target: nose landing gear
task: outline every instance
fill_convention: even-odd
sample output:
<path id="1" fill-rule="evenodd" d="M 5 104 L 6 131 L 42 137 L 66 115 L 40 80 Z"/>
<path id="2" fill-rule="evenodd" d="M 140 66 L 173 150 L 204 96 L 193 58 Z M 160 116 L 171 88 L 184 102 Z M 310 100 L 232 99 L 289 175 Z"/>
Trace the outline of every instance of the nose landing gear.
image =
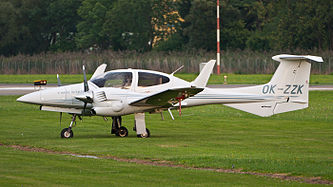
<path id="1" fill-rule="evenodd" d="M 73 124 L 76 125 L 76 114 L 73 114 L 72 120 L 69 127 L 67 128 L 65 128 L 62 130 L 60 136 L 61 134 L 61 138 L 73 138 L 74 134 L 72 130 Z"/>

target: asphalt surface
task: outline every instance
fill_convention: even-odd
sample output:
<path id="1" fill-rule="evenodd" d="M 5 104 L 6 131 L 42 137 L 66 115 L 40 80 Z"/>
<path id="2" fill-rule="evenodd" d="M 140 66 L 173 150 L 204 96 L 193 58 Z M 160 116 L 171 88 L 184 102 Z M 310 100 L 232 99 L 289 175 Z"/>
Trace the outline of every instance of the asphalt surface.
<path id="1" fill-rule="evenodd" d="M 0 95 L 22 95 L 36 91 L 40 89 L 45 89 L 54 87 L 58 87 L 57 86 L 56 84 L 50 84 L 46 86 L 42 86 L 41 88 L 37 86 L 35 87 L 31 84 L 0 84 Z M 310 85 L 309 91 L 310 90 L 311 91 L 315 90 L 322 91 L 333 91 L 333 85 Z M 208 85 L 208 87 L 213 88 L 232 88 L 250 86 L 254 86 L 252 85 L 228 85 L 220 84 L 218 85 Z"/>

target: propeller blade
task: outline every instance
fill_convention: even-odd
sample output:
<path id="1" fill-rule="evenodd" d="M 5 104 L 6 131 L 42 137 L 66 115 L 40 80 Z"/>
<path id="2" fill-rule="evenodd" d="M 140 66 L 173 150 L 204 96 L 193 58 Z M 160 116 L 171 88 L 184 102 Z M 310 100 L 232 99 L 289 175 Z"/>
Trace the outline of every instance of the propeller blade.
<path id="1" fill-rule="evenodd" d="M 62 116 L 62 112 L 60 112 L 60 125 L 61 127 Z"/>
<path id="2" fill-rule="evenodd" d="M 83 68 L 84 82 L 84 92 L 85 92 L 89 91 L 89 87 L 88 86 L 86 74 L 85 70 L 85 66 L 83 64 Z"/>
<path id="3" fill-rule="evenodd" d="M 85 111 L 87 104 L 87 102 L 84 102 L 83 112 L 84 111 Z"/>
<path id="4" fill-rule="evenodd" d="M 61 82 L 59 76 L 59 74 L 57 74 L 57 78 L 58 86 L 61 86 Z"/>

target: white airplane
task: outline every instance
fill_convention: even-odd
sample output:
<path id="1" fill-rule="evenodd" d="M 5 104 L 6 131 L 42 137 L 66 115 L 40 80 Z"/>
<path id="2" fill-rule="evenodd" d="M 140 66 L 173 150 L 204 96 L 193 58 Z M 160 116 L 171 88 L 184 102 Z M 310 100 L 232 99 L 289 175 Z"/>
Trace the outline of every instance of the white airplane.
<path id="1" fill-rule="evenodd" d="M 63 112 L 68 113 L 72 115 L 72 120 L 68 128 L 64 128 L 61 132 L 61 138 L 73 138 L 73 126 L 76 122 L 76 117 L 87 116 L 93 116 L 112 117 L 112 128 L 111 133 L 121 137 L 128 136 L 128 131 L 126 127 L 122 126 L 122 116 L 130 114 L 135 114 L 135 125 L 133 129 L 136 131 L 138 137 L 149 137 L 151 132 L 146 128 L 145 117 L 145 112 L 158 113 L 168 109 L 173 119 L 170 109 L 178 109 L 181 113 L 181 107 L 188 107 L 211 104 L 221 104 L 264 117 L 280 113 L 308 108 L 308 96 L 311 61 L 316 62 L 323 62 L 323 58 L 315 56 L 278 55 L 271 58 L 281 63 L 269 83 L 255 86 L 236 88 L 221 88 L 215 89 L 205 87 L 215 64 L 215 60 L 209 61 L 195 80 L 190 83 L 174 76 L 174 73 L 170 74 L 155 71 L 136 69 L 122 69 L 105 72 L 106 64 L 103 64 L 98 67 L 89 81 L 87 81 L 84 67 L 83 65 L 84 83 L 62 86 L 58 76 L 58 83 L 59 87 L 46 89 L 27 94 L 17 99 L 16 101 L 33 104 L 40 105 L 40 110 L 60 112 L 60 121 Z"/>

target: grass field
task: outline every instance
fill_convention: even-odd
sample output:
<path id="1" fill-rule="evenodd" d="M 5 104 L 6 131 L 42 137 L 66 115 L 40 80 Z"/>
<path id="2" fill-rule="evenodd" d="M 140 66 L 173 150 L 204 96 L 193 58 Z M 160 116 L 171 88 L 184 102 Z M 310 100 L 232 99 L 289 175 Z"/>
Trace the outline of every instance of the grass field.
<path id="1" fill-rule="evenodd" d="M 208 84 L 224 84 L 224 75 L 228 75 L 227 82 L 229 84 L 262 84 L 266 83 L 271 79 L 272 75 L 268 74 L 222 74 L 219 76 L 214 74 L 210 78 Z M 57 83 L 56 75 L 48 74 L 36 74 L 14 75 L 6 75 L 2 74 L 0 77 L 0 83 L 30 83 L 32 84 L 34 80 L 46 79 L 50 83 Z M 333 75 L 311 75 L 310 80 L 310 84 L 333 85 Z M 66 84 L 70 83 L 74 83 L 83 82 L 83 74 L 74 74 L 72 75 L 60 75 L 61 82 Z M 196 78 L 197 74 L 174 74 L 178 77 L 188 81 L 192 81 Z M 88 75 L 88 78 L 92 76 Z"/>
<path id="2" fill-rule="evenodd" d="M 277 179 L 271 179 L 246 175 L 230 174 L 175 168 L 147 166 L 130 163 L 113 161 L 114 160 L 100 160 L 85 158 L 76 158 L 71 156 L 57 155 L 52 155 L 44 153 L 28 152 L 19 151 L 8 148 L 0 147 L 1 158 L 0 165 L 6 167 L 0 167 L 0 184 L 3 186 L 86 186 L 244 186 L 254 184 L 258 186 L 286 186 L 290 185 L 297 186 L 297 183 L 291 182 L 281 181 Z"/>
<path id="3" fill-rule="evenodd" d="M 320 177 L 333 181 L 333 92 L 329 91 L 324 92 L 314 91 L 310 93 L 310 107 L 304 110 L 286 113 L 267 118 L 259 117 L 219 105 L 214 105 L 183 109 L 183 117 L 177 117 L 173 122 L 165 112 L 165 120 L 161 122 L 160 115 L 146 115 L 147 125 L 153 135 L 149 139 L 138 139 L 132 131 L 128 138 L 119 138 L 109 134 L 111 122 L 105 122 L 99 117 L 88 117 L 83 119 L 74 130 L 74 139 L 59 139 L 61 129 L 69 125 L 70 115 L 64 115 L 63 124 L 59 126 L 59 114 L 50 112 L 38 111 L 38 107 L 15 102 L 16 96 L 0 96 L 0 143 L 10 145 L 23 145 L 42 148 L 57 151 L 66 151 L 74 153 L 101 156 L 116 156 L 120 158 L 166 161 L 192 167 L 221 168 L 228 169 L 232 168 L 265 173 L 285 173 L 289 175 L 312 177 Z M 78 185 L 82 184 L 113 185 L 146 185 L 149 181 L 156 185 L 171 186 L 197 185 L 201 186 L 244 185 L 278 186 L 283 185 L 300 185 L 300 183 L 295 183 L 262 177 L 236 174 L 227 174 L 178 168 L 151 166 L 108 160 L 100 160 L 42 153 L 25 152 L 5 147 L 0 147 L 0 184 L 11 185 L 21 184 L 40 185 L 52 184 L 57 185 Z M 133 115 L 123 117 L 124 126 L 131 130 L 133 124 Z"/>

